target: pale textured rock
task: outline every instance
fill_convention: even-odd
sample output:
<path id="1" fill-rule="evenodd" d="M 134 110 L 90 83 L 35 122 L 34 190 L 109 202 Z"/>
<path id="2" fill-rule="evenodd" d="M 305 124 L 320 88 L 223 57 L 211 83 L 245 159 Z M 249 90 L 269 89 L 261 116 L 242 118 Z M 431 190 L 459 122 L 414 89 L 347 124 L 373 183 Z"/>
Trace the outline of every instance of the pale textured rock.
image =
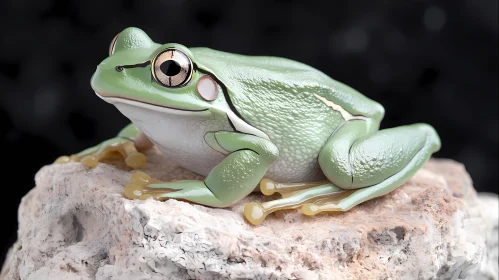
<path id="1" fill-rule="evenodd" d="M 102 163 L 94 169 L 88 169 L 77 163 L 46 166 L 39 171 L 36 177 L 36 186 L 23 199 L 20 206 L 18 240 L 11 250 L 2 271 L 3 279 L 245 279 L 465 279 L 497 279 L 497 239 L 498 199 L 496 195 L 478 197 L 462 165 L 448 160 L 433 160 L 417 173 L 409 182 L 386 196 L 363 204 L 346 213 L 323 214 L 313 217 L 302 216 L 298 211 L 288 211 L 269 216 L 261 226 L 255 227 L 246 223 L 241 214 L 244 203 L 252 200 L 269 199 L 260 195 L 252 195 L 230 209 L 214 209 L 174 200 L 168 202 L 127 200 L 120 195 L 128 181 L 132 172 Z M 155 153 L 151 153 L 146 171 L 154 177 L 164 180 L 196 177 L 195 175 L 164 161 Z"/>

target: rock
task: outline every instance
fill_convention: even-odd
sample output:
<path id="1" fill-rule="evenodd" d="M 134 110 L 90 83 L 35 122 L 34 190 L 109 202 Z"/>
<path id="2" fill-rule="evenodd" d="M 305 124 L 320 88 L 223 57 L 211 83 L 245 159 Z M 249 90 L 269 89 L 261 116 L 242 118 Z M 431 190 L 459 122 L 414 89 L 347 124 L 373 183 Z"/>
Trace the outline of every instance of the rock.
<path id="1" fill-rule="evenodd" d="M 304 216 L 297 210 L 282 211 L 271 215 L 259 226 L 252 226 L 245 221 L 242 214 L 244 204 L 253 200 L 271 199 L 258 194 L 251 195 L 237 205 L 227 209 L 215 209 L 179 201 L 127 200 L 121 194 L 131 175 L 132 170 L 108 164 L 100 164 L 94 169 L 89 169 L 78 163 L 44 166 L 36 176 L 36 186 L 22 200 L 19 210 L 18 240 L 12 247 L 2 270 L 2 279 L 294 279 L 465 279 L 497 279 L 497 248 L 498 196 L 493 194 L 477 196 L 469 176 L 461 164 L 448 160 L 431 160 L 408 182 L 388 195 L 365 203 L 345 213 L 325 213 L 312 217 Z M 145 171 L 154 177 L 164 180 L 194 178 L 198 176 L 167 162 L 156 152 L 151 152 Z"/>

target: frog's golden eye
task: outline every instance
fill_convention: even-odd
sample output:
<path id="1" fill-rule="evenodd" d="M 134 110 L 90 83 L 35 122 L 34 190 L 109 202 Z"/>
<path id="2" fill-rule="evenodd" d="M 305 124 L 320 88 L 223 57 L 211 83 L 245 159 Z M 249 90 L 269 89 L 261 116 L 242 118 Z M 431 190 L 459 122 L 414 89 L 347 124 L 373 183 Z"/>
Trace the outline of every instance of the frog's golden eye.
<path id="1" fill-rule="evenodd" d="M 110 56 L 114 53 L 116 42 L 120 33 L 118 33 L 113 39 L 110 44 L 109 49 L 109 56 Z"/>
<path id="2" fill-rule="evenodd" d="M 180 51 L 175 49 L 166 49 L 157 55 L 154 60 L 153 63 L 152 71 L 154 79 L 164 86 L 169 87 L 179 87 L 184 85 L 188 83 L 191 78 L 193 69 L 191 61 L 187 55 Z"/>

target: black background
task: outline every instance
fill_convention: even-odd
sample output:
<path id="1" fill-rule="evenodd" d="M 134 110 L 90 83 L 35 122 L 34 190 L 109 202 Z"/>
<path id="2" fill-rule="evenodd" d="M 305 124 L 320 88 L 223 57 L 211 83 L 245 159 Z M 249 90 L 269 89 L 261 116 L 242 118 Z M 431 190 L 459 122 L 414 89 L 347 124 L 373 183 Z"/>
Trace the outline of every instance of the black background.
<path id="1" fill-rule="evenodd" d="M 498 21 L 496 0 L 470 0 L 426 1 L 408 0 L 362 1 L 358 0 L 338 1 L 218 1 L 133 1 L 5 0 L 0 2 L 0 23 L 2 34 L 0 53 L 0 130 L 2 173 L 2 250 L 16 239 L 17 207 L 22 196 L 34 186 L 33 175 L 42 166 L 50 163 L 60 155 L 74 153 L 113 136 L 128 122 L 113 106 L 98 99 L 90 88 L 89 80 L 97 64 L 106 57 L 111 39 L 125 27 L 134 26 L 143 28 L 156 43 L 178 42 L 189 47 L 204 46 L 225 51 L 253 55 L 269 55 L 286 57 L 306 63 L 351 86 L 385 106 L 386 114 L 382 128 L 418 122 L 432 123 L 441 136 L 443 147 L 436 157 L 452 158 L 465 164 L 479 191 L 497 192 L 498 112 Z"/>

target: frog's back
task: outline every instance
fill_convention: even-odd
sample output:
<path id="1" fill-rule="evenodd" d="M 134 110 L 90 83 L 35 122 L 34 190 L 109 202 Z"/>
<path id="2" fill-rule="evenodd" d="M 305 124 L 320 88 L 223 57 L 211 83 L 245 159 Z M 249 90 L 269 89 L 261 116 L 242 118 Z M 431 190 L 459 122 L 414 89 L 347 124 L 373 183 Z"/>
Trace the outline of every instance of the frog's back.
<path id="1" fill-rule="evenodd" d="M 191 48 L 198 67 L 213 74 L 226 86 L 230 104 L 246 122 L 266 133 L 272 141 L 280 149 L 280 157 L 269 170 L 268 177 L 283 181 L 306 181 L 320 179 L 323 175 L 317 163 L 317 156 L 326 141 L 336 128 L 344 122 L 342 115 L 324 104 L 315 94 L 323 97 L 339 105 L 353 115 L 359 115 L 380 121 L 384 112 L 382 106 L 349 87 L 332 79 L 323 73 L 305 64 L 283 58 L 246 56 L 222 52 L 204 48 Z"/>

